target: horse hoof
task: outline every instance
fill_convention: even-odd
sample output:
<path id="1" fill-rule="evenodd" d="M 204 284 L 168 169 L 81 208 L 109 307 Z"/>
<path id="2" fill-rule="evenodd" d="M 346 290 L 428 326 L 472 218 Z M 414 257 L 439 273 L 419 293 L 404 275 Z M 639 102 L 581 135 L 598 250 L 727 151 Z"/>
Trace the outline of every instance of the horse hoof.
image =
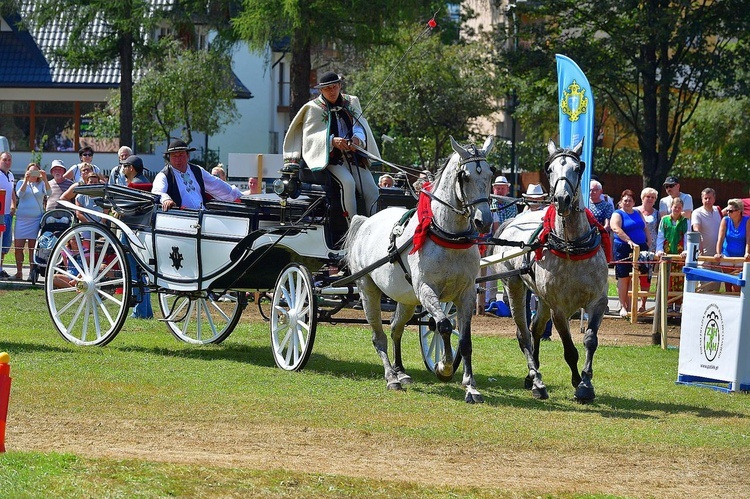
<path id="1" fill-rule="evenodd" d="M 524 380 L 524 388 L 528 390 L 533 388 L 533 379 L 531 376 L 527 376 Z"/>
<path id="2" fill-rule="evenodd" d="M 435 367 L 435 372 L 436 376 L 440 381 L 445 382 L 451 381 L 453 377 L 454 373 L 452 366 L 452 364 L 444 364 L 441 360 Z"/>
<path id="3" fill-rule="evenodd" d="M 484 403 L 484 400 L 482 395 L 477 393 L 468 393 L 468 391 L 465 395 L 465 402 L 469 404 L 480 404 Z"/>
<path id="4" fill-rule="evenodd" d="M 587 403 L 593 401 L 595 398 L 595 392 L 593 386 L 589 385 L 579 384 L 576 389 L 574 397 L 575 400 L 580 403 Z"/>
<path id="5" fill-rule="evenodd" d="M 387 388 L 388 390 L 399 391 L 404 391 L 403 387 L 401 383 L 397 381 L 393 382 L 391 382 L 387 384 Z"/>
<path id="6" fill-rule="evenodd" d="M 549 396 L 547 390 L 545 386 L 541 387 L 536 387 L 532 388 L 532 394 L 533 398 L 541 400 L 545 400 L 549 398 Z"/>
<path id="7" fill-rule="evenodd" d="M 412 384 L 413 382 L 412 378 L 407 374 L 405 373 L 399 373 L 397 374 L 398 380 L 402 385 Z"/>

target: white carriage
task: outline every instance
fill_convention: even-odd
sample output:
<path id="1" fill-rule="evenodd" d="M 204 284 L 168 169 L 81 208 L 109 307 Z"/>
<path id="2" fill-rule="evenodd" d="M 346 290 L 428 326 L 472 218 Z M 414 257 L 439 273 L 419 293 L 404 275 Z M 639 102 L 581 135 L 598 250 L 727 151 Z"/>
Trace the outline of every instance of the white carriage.
<path id="1" fill-rule="evenodd" d="M 227 338 L 237 325 L 247 304 L 247 293 L 273 291 L 268 317 L 274 362 L 284 370 L 301 370 L 310 357 L 318 321 L 365 323 L 364 319 L 337 317 L 337 313 L 356 304 L 359 298 L 355 285 L 336 274 L 342 253 L 336 244 L 347 228 L 324 189 L 310 184 L 301 197 L 289 193 L 289 184 L 300 181 L 295 175 L 280 183 L 282 196 L 270 194 L 242 197 L 240 203 L 208 202 L 206 210 L 162 210 L 157 196 L 147 192 L 113 185 L 87 185 L 76 190 L 95 199 L 97 204 L 109 210 L 109 215 L 67 205 L 102 219 L 98 222 L 76 224 L 61 234 L 50 255 L 45 286 L 46 300 L 54 326 L 64 339 L 78 345 L 106 345 L 119 333 L 136 301 L 132 292 L 133 286 L 156 293 L 165 324 L 176 339 L 195 344 L 217 344 Z M 424 364 L 432 371 L 442 348 L 425 313 L 416 315 L 412 322 L 419 325 Z M 387 206 L 414 202 L 411 196 L 390 192 L 380 197 Z"/>

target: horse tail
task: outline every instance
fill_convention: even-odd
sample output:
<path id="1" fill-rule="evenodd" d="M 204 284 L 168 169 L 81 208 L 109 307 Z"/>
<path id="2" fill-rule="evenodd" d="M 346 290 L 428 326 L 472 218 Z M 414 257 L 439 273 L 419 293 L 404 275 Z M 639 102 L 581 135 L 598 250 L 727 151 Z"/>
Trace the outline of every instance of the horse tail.
<path id="1" fill-rule="evenodd" d="M 348 266 L 350 259 L 351 254 L 350 249 L 354 242 L 357 234 L 359 230 L 362 226 L 368 219 L 368 217 L 357 215 L 352 218 L 352 219 L 348 230 L 344 238 L 343 248 L 345 251 L 344 261 Z"/>

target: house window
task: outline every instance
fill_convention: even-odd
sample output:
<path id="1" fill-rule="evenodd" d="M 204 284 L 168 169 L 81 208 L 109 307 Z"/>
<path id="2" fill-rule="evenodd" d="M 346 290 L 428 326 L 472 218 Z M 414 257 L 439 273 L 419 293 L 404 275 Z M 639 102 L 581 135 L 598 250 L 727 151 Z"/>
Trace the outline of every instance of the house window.
<path id="1" fill-rule="evenodd" d="M 52 101 L 0 101 L 0 135 L 7 137 L 12 151 L 23 151 L 38 150 L 48 152 L 77 151 L 83 144 L 92 146 L 97 152 L 114 152 L 118 148 L 116 139 L 93 139 L 87 127 L 88 120 L 85 115 L 104 103 Z"/>

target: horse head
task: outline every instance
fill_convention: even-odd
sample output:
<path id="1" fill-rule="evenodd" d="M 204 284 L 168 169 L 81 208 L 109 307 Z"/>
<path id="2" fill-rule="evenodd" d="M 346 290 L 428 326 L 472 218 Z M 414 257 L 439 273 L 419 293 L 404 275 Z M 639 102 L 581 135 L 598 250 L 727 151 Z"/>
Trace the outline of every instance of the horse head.
<path id="1" fill-rule="evenodd" d="M 483 233 L 490 231 L 492 224 L 492 215 L 490 209 L 489 198 L 490 186 L 496 170 L 488 164 L 486 158 L 494 143 L 494 137 L 489 136 L 480 150 L 473 145 L 463 147 L 450 136 L 451 146 L 455 152 L 445 169 L 446 179 L 453 189 L 453 197 L 458 205 L 457 207 L 466 217 L 470 219 L 473 226 L 478 232 Z M 456 182 L 450 182 L 452 178 Z"/>
<path id="2" fill-rule="evenodd" d="M 548 143 L 548 150 L 550 155 L 545 164 L 545 171 L 548 177 L 550 185 L 550 196 L 559 214 L 564 217 L 569 216 L 571 212 L 580 210 L 579 203 L 581 178 L 584 172 L 585 165 L 581 160 L 580 155 L 583 148 L 583 139 L 571 149 L 565 148 L 557 148 L 552 139 Z"/>

